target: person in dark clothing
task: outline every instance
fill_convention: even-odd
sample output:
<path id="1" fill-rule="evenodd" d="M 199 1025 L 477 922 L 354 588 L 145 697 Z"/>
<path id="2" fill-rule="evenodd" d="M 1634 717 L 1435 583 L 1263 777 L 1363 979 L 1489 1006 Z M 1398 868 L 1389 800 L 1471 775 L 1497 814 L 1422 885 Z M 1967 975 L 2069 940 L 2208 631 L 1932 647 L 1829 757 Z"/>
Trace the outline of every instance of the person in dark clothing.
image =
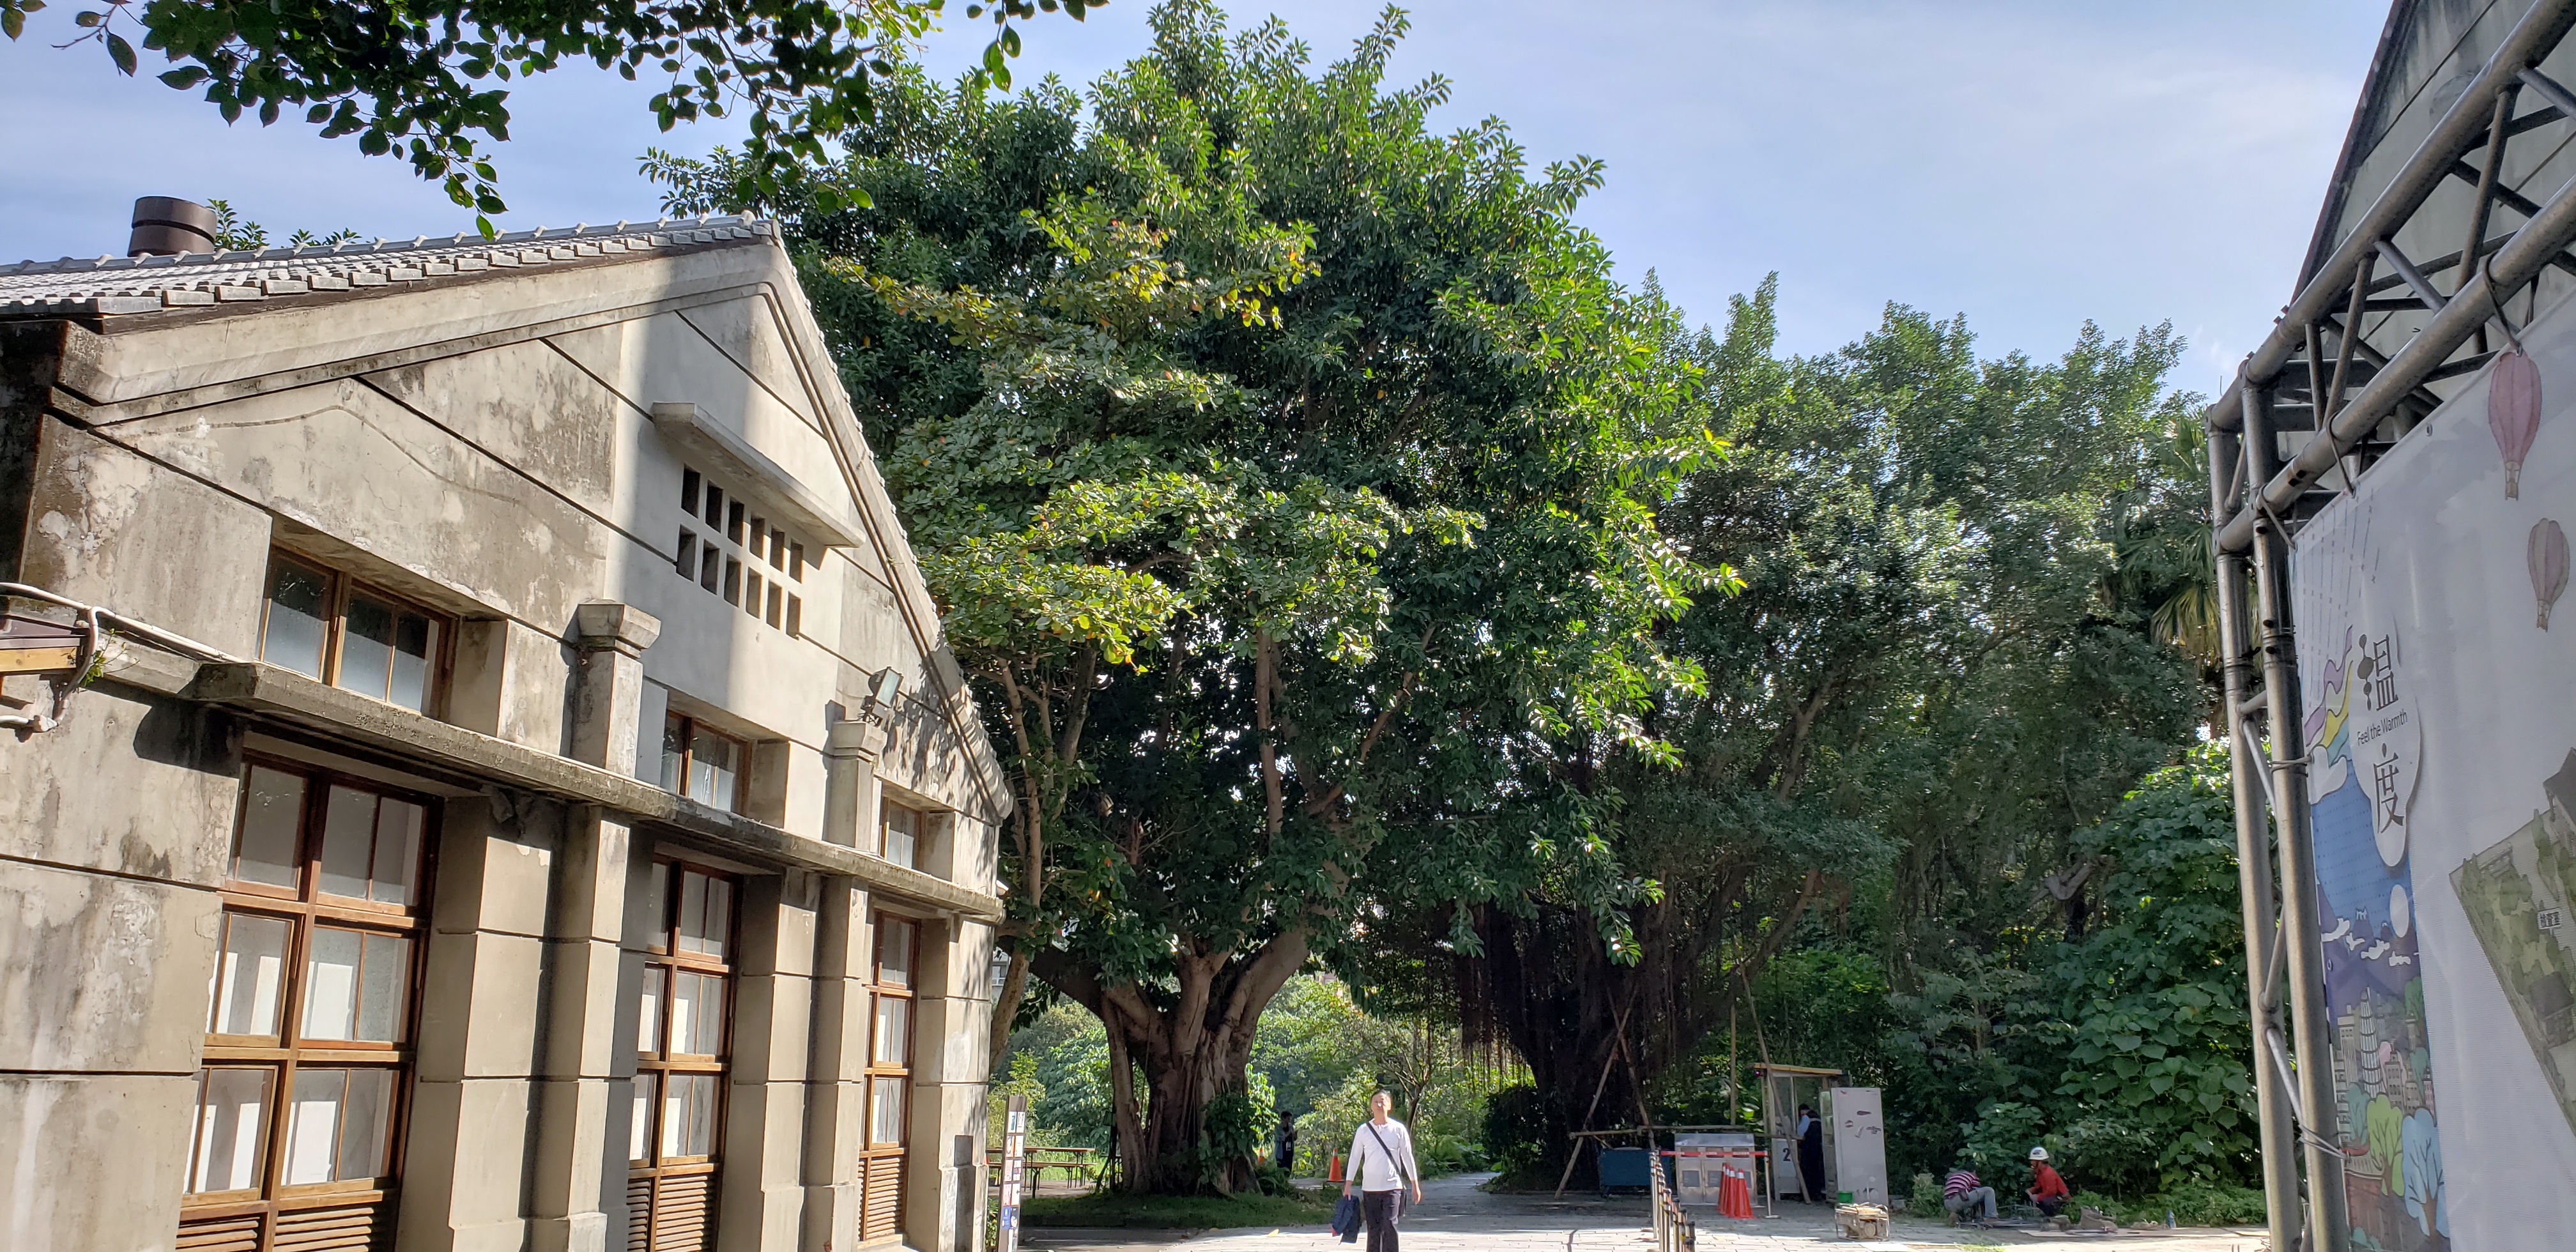
<path id="1" fill-rule="evenodd" d="M 1800 1105 L 1797 1126 L 1797 1168 L 1804 1197 L 1809 1203 L 1822 1203 L 1826 1200 L 1823 1152 L 1823 1124 L 1811 1106 Z"/>
<path id="2" fill-rule="evenodd" d="M 1279 1117 L 1279 1123 L 1275 1133 L 1275 1160 L 1277 1167 L 1284 1171 L 1291 1171 L 1294 1167 L 1296 1145 L 1298 1136 L 1293 1115 L 1283 1111 Z"/>

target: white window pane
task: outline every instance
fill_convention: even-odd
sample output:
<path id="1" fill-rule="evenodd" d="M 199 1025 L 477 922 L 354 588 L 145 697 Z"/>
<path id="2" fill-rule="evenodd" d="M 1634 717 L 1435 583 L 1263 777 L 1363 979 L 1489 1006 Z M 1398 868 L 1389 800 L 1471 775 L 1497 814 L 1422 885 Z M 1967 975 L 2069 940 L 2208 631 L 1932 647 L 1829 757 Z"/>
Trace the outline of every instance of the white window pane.
<path id="1" fill-rule="evenodd" d="M 356 1040 L 386 1043 L 400 1042 L 410 966 L 409 938 L 373 934 L 366 936 L 358 992 Z"/>
<path id="2" fill-rule="evenodd" d="M 706 910 L 699 951 L 720 960 L 725 956 L 730 924 L 730 900 L 733 889 L 729 881 L 719 879 L 708 879 L 706 890 Z"/>
<path id="3" fill-rule="evenodd" d="M 887 803 L 882 806 L 882 825 L 883 835 L 881 853 L 886 859 L 901 866 L 912 867 L 915 863 L 918 840 L 923 824 L 923 814 L 902 805 Z"/>
<path id="4" fill-rule="evenodd" d="M 699 729 L 691 739 L 692 773 L 690 795 L 701 802 L 726 811 L 733 810 L 738 747 L 730 740 Z"/>
<path id="5" fill-rule="evenodd" d="M 397 616 L 391 659 L 392 672 L 389 684 L 388 698 L 395 703 L 415 711 L 425 712 L 439 644 L 438 623 L 420 614 L 402 613 Z"/>
<path id="6" fill-rule="evenodd" d="M 671 981 L 669 1049 L 674 1053 L 694 1053 L 693 1038 L 699 1024 L 700 1002 L 697 975 L 675 971 Z"/>
<path id="7" fill-rule="evenodd" d="M 879 979 L 885 985 L 907 987 L 912 986 L 912 963 L 914 948 L 915 926 L 913 922 L 887 917 L 880 917 L 880 964 Z"/>
<path id="8" fill-rule="evenodd" d="M 202 1071 L 197 1113 L 196 1160 L 188 1187 L 193 1193 L 242 1190 L 259 1186 L 265 1154 L 265 1117 L 272 1071 L 253 1069 L 213 1069 Z"/>
<path id="9" fill-rule="evenodd" d="M 296 886 L 298 834 L 305 792 L 305 780 L 299 776 L 254 765 L 250 770 L 245 805 L 236 838 L 230 876 L 238 880 L 284 887 Z"/>
<path id="10" fill-rule="evenodd" d="M 364 900 L 372 866 L 377 796 L 335 784 L 329 789 L 322 846 L 319 886 L 324 892 Z"/>
<path id="11" fill-rule="evenodd" d="M 340 1069 L 304 1069 L 296 1073 L 289 1113 L 288 1143 L 283 1164 L 283 1184 L 305 1185 L 332 1181 L 343 1102 L 347 1095 L 349 1071 Z"/>
<path id="12" fill-rule="evenodd" d="M 630 1128 L 630 1161 L 641 1162 L 649 1160 L 652 1119 L 657 1075 L 649 1072 L 638 1072 L 632 1080 L 632 1122 Z"/>
<path id="13" fill-rule="evenodd" d="M 911 1000 L 901 997 L 880 995 L 876 997 L 874 1063 L 879 1065 L 902 1066 L 908 1064 Z"/>
<path id="14" fill-rule="evenodd" d="M 318 679 L 321 675 L 330 614 L 329 580 L 319 573 L 282 562 L 272 572 L 261 645 L 261 659 Z"/>
<path id="15" fill-rule="evenodd" d="M 212 1034 L 274 1036 L 278 1034 L 288 923 L 283 919 L 228 912 L 224 915 L 224 942 L 219 958 L 209 1029 Z"/>
<path id="16" fill-rule="evenodd" d="M 701 952 L 705 930 L 708 878 L 703 874 L 682 870 L 679 898 L 679 913 L 676 926 L 677 938 L 676 950 L 683 952 Z"/>
<path id="17" fill-rule="evenodd" d="M 350 1071 L 347 1096 L 342 1109 L 335 1180 L 344 1181 L 379 1177 L 385 1170 L 396 1074 L 390 1069 L 362 1069 Z"/>
<path id="18" fill-rule="evenodd" d="M 685 723 L 675 715 L 665 718 L 662 741 L 659 785 L 666 791 L 678 792 L 682 790 L 682 768 L 685 752 Z"/>
<path id="19" fill-rule="evenodd" d="M 356 931 L 317 927 L 312 934 L 308 954 L 303 1036 L 317 1040 L 346 1040 L 355 1038 L 357 987 L 364 937 Z"/>
<path id="20" fill-rule="evenodd" d="M 676 971 L 673 976 L 670 1049 L 675 1053 L 704 1056 L 718 1055 L 720 1049 L 721 1031 L 724 1020 L 724 985 L 721 977 Z"/>
<path id="21" fill-rule="evenodd" d="M 870 1103 L 871 1128 L 869 1138 L 872 1143 L 901 1143 L 904 1135 L 907 1080 L 899 1077 L 880 1077 L 872 1080 Z"/>
<path id="22" fill-rule="evenodd" d="M 380 699 L 387 698 L 394 644 L 396 613 L 389 605 L 362 594 L 353 594 L 347 599 L 336 684 L 342 688 Z"/>
<path id="23" fill-rule="evenodd" d="M 704 1156 L 710 1154 L 717 1083 L 716 1076 L 703 1074 L 670 1074 L 665 1077 L 665 1092 L 662 1102 L 662 1153 L 665 1158 L 677 1156 Z"/>
<path id="24" fill-rule="evenodd" d="M 660 1033 L 665 971 L 648 967 L 643 974 L 639 1003 L 637 1049 L 639 1054 L 650 1055 L 659 1053 L 661 1049 Z"/>
<path id="25" fill-rule="evenodd" d="M 421 805 L 389 797 L 383 799 L 378 814 L 369 899 L 399 906 L 411 904 L 426 814 Z"/>
<path id="26" fill-rule="evenodd" d="M 650 866 L 648 873 L 648 885 L 643 909 L 646 940 L 650 946 L 667 948 L 669 939 L 667 918 L 670 866 L 657 862 Z"/>

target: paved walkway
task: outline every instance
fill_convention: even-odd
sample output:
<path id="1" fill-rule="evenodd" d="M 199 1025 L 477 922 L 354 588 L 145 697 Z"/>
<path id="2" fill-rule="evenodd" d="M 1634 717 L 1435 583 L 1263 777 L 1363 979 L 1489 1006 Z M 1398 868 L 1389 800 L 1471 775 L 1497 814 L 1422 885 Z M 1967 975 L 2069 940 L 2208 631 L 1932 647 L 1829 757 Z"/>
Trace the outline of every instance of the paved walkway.
<path id="1" fill-rule="evenodd" d="M 1474 1189 L 1491 1175 L 1456 1176 L 1427 1183 L 1424 1203 L 1406 1212 L 1401 1231 L 1402 1252 L 1651 1252 L 1653 1240 L 1643 1197 L 1492 1195 Z M 2086 1234 L 2007 1230 L 1959 1230 L 1940 1222 L 1898 1218 L 1887 1241 L 1855 1242 L 1842 1239 L 1834 1228 L 1830 1207 L 1785 1203 L 1771 1219 L 1729 1220 L 1699 1213 L 1697 1252 L 1824 1252 L 1825 1248 L 1875 1252 L 2043 1245 L 2059 1247 L 2110 1246 L 2125 1252 L 2263 1252 L 2266 1241 L 2262 1230 L 2196 1229 Z M 1174 1243 L 1156 1231 L 1028 1231 L 1028 1247 L 1055 1252 L 1358 1252 L 1365 1244 L 1343 1245 L 1322 1226 L 1214 1231 Z"/>

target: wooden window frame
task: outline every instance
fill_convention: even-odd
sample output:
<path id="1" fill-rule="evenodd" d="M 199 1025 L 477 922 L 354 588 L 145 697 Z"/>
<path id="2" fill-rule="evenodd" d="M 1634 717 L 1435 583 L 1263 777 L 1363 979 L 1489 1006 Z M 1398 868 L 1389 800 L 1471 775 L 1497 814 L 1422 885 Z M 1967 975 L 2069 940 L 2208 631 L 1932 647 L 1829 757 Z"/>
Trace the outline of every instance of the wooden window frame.
<path id="1" fill-rule="evenodd" d="M 904 1194 L 913 1130 L 914 1094 L 911 1081 L 920 1034 L 918 985 L 921 977 L 920 953 L 927 924 L 922 918 L 879 910 L 872 914 L 866 1066 L 863 1080 L 866 1104 L 863 1110 L 856 1179 L 861 1197 L 860 1230 L 901 1233 L 904 1226 Z M 907 1001 L 905 1020 L 907 1033 L 901 1064 L 881 1063 L 876 1030 L 879 1019 L 878 1001 L 891 998 Z M 875 1141 L 877 1082 L 889 1078 L 901 1081 L 903 1093 L 902 1128 L 896 1141 Z M 893 1161 L 893 1212 L 889 1215 L 869 1210 L 867 1178 L 874 1162 Z M 909 949 L 904 983 L 888 983 L 885 975 L 890 921 L 907 928 Z"/>
<path id="2" fill-rule="evenodd" d="M 273 1077 L 262 1111 L 264 1139 L 258 1184 L 251 1189 L 183 1193 L 180 1217 L 183 1248 L 189 1228 L 252 1221 L 254 1249 L 274 1248 L 283 1222 L 312 1209 L 378 1204 L 388 1233 L 405 1162 L 442 811 L 438 797 L 301 762 L 246 752 L 234 822 L 234 849 L 247 823 L 254 769 L 293 775 L 305 784 L 296 819 L 296 885 L 291 888 L 230 878 L 234 851 L 230 848 L 219 889 L 219 946 L 229 917 L 267 917 L 287 922 L 277 997 L 277 1034 L 271 1037 L 219 1034 L 208 1023 L 198 1080 L 214 1069 L 261 1069 Z M 307 1184 L 284 1183 L 295 1077 L 306 1068 L 389 1070 L 393 1077 L 383 1172 L 371 1178 Z M 302 1037 L 314 930 L 324 926 L 402 938 L 409 946 L 396 1042 L 326 1040 L 308 1044 Z M 411 870 L 414 886 L 409 904 L 394 905 L 325 893 L 320 888 L 323 840 L 331 792 L 336 786 L 421 807 L 421 845 Z M 199 1131 L 192 1102 L 187 1177 L 192 1184 L 198 1172 Z"/>
<path id="3" fill-rule="evenodd" d="M 942 816 L 941 812 L 924 808 L 881 794 L 879 820 L 876 826 L 876 843 L 873 851 L 880 858 L 907 868 L 918 868 L 928 847 L 934 822 Z M 914 817 L 913 848 L 910 858 L 903 862 L 893 862 L 889 854 L 891 830 L 890 813 L 898 808 Z"/>
<path id="4" fill-rule="evenodd" d="M 649 1123 L 641 1128 L 648 1156 L 627 1158 L 630 1204 L 638 1183 L 645 1185 L 648 1204 L 654 1204 L 664 1179 L 704 1179 L 709 1231 L 713 1228 L 716 1177 L 721 1171 L 727 1115 L 735 999 L 739 991 L 735 963 L 741 929 L 743 891 L 740 876 L 674 857 L 656 856 L 652 863 L 666 871 L 658 905 L 661 927 L 644 945 L 639 997 L 659 979 L 655 1050 L 647 1051 L 635 1037 L 637 1082 L 654 1075 L 654 1096 L 647 1103 Z M 666 1103 L 661 1083 L 672 1074 L 714 1077 L 716 1091 L 707 1154 L 663 1157 L 661 1120 Z M 716 1054 L 671 1053 L 673 1021 L 671 989 L 676 972 L 718 977 L 723 989 Z M 686 880 L 691 873 L 727 885 L 729 896 L 721 956 L 681 951 L 676 941 Z M 658 1213 L 642 1214 L 641 1229 L 649 1233 L 661 1224 Z M 638 1227 L 630 1214 L 630 1231 Z"/>
<path id="5" fill-rule="evenodd" d="M 319 682 L 397 707 L 404 707 L 388 697 L 341 686 L 339 682 L 350 598 L 359 594 L 426 618 L 438 625 L 439 639 L 427 667 L 422 714 L 443 720 L 458 631 L 458 618 L 310 557 L 281 548 L 272 548 L 264 582 L 257 636 L 259 659 L 268 663 L 267 651 L 273 588 L 280 563 L 292 565 L 322 578 L 329 589 L 326 595 L 327 611 Z"/>
<path id="6" fill-rule="evenodd" d="M 701 731 L 732 744 L 735 750 L 732 786 L 733 794 L 724 805 L 709 805 L 733 813 L 740 813 L 747 790 L 751 741 L 708 724 L 690 715 L 666 711 L 666 729 L 671 720 L 680 723 L 681 756 L 678 772 L 671 790 L 673 794 L 707 803 L 704 798 L 692 794 L 687 788 L 694 756 L 695 734 Z"/>

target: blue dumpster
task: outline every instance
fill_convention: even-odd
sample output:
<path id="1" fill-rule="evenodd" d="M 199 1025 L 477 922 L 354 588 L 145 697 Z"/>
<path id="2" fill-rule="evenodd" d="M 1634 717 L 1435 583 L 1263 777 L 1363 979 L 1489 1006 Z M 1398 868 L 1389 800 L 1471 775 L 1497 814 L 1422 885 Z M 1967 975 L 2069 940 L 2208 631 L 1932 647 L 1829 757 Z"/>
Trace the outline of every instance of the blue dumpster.
<path id="1" fill-rule="evenodd" d="M 1600 1152 L 1599 1161 L 1600 1187 L 1605 1194 L 1614 1191 L 1647 1192 L 1651 1186 L 1649 1171 L 1655 1155 L 1646 1148 L 1605 1148 Z"/>

